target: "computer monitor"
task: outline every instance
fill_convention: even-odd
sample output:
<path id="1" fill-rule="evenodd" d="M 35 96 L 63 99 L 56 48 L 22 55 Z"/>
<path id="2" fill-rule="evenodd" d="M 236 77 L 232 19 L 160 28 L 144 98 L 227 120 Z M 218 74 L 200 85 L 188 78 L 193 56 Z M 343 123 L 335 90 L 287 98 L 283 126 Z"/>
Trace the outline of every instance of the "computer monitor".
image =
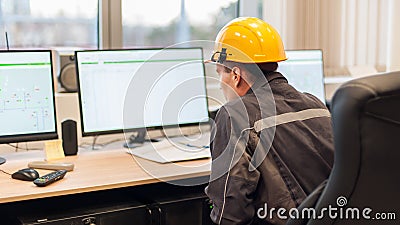
<path id="1" fill-rule="evenodd" d="M 87 136 L 116 133 L 127 131 L 136 131 L 142 129 L 156 129 L 161 127 L 191 125 L 208 122 L 208 109 L 202 48 L 176 48 L 156 49 L 147 49 L 98 50 L 76 51 L 76 60 L 78 79 L 78 90 L 81 113 L 82 135 Z"/>
<path id="2" fill-rule="evenodd" d="M 298 90 L 302 92 L 306 92 L 314 95 L 320 99 L 324 103 L 326 102 L 325 97 L 324 79 L 323 66 L 323 59 L 322 50 L 287 50 L 286 54 L 288 58 L 287 60 L 279 63 L 278 71 L 282 73 L 287 79 L 289 83 Z"/>
<path id="3" fill-rule="evenodd" d="M 0 144 L 53 139 L 58 138 L 57 132 L 54 90 L 53 80 L 51 51 L 43 50 L 36 51 L 0 51 Z"/>

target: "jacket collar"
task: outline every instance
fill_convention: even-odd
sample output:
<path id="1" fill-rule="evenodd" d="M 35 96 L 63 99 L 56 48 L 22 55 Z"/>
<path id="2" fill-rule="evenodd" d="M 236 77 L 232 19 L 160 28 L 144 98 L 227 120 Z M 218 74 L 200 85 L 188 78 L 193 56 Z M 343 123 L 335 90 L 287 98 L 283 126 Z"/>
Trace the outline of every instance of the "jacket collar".
<path id="1" fill-rule="evenodd" d="M 264 74 L 264 77 L 257 79 L 252 86 L 245 95 L 253 93 L 253 91 L 272 82 L 273 81 L 283 79 L 287 84 L 287 79 L 279 72 L 274 71 L 266 74 Z"/>

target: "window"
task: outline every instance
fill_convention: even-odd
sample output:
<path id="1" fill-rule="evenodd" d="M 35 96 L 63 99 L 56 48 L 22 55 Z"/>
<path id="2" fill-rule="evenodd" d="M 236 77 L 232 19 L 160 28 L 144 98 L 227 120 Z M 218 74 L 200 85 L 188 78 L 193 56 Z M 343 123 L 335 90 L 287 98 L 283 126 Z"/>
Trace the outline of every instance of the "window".
<path id="1" fill-rule="evenodd" d="M 222 0 L 216 1 L 212 0 L 192 1 L 179 0 L 159 1 L 127 0 L 122 0 L 123 47 L 148 46 L 167 46 L 191 40 L 214 40 L 217 33 L 226 23 L 237 16 L 238 8 L 238 0 Z"/>
<path id="2" fill-rule="evenodd" d="M 165 1 L 121 0 L 122 16 L 122 37 L 123 47 L 127 48 L 142 47 L 166 47 L 170 46 L 179 47 L 202 47 L 206 60 L 211 56 L 213 49 L 213 42 L 219 30 L 227 23 L 239 15 L 239 0 L 194 0 L 173 0 Z M 214 66 L 206 65 L 207 87 L 209 106 L 213 107 L 221 105 L 225 100 L 219 87 L 218 77 Z M 182 44 L 187 41 L 193 41 L 195 42 Z M 247 7 L 240 7 L 242 10 Z"/>
<path id="3" fill-rule="evenodd" d="M 58 48 L 74 49 L 78 48 L 89 49 L 98 48 L 100 35 L 107 35 L 108 30 L 103 34 L 99 32 L 99 20 L 112 21 L 112 18 L 99 19 L 99 4 L 105 0 L 71 0 L 67 1 L 59 0 L 0 0 L 0 49 L 6 49 L 5 31 L 7 32 L 11 49 L 26 48 Z M 105 16 L 122 17 L 122 34 L 112 34 L 122 37 L 122 43 L 105 44 L 105 48 L 119 46 L 127 47 L 144 46 L 166 46 L 190 40 L 213 40 L 219 29 L 229 21 L 238 15 L 239 0 L 224 0 L 214 1 L 210 0 L 196 1 L 175 0 L 165 1 L 118 0 L 107 0 L 108 4 L 122 5 L 122 12 L 115 14 L 105 14 Z M 118 27 L 118 24 L 113 24 L 112 27 Z"/>
<path id="4" fill-rule="evenodd" d="M 70 0 L 66 1 L 58 0 L 0 0 L 0 48 L 4 49 L 6 45 L 5 36 L 6 31 L 8 34 L 10 49 L 27 48 L 67 48 L 71 49 L 82 48 L 98 48 L 98 0 Z"/>

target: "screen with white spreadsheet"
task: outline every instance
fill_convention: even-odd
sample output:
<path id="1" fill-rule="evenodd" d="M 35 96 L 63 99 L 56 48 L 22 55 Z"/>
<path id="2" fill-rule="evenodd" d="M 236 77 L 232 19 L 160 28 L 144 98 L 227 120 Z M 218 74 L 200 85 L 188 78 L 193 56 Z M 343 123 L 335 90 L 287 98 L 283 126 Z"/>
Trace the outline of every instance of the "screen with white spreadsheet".
<path id="1" fill-rule="evenodd" d="M 164 49 L 136 49 L 76 51 L 76 60 L 78 76 L 79 96 L 82 120 L 82 135 L 91 135 L 121 132 L 126 129 L 172 126 L 208 122 L 208 111 L 202 49 L 198 48 L 168 48 Z"/>
<path id="2" fill-rule="evenodd" d="M 324 104 L 325 102 L 324 74 L 323 71 L 323 56 L 321 50 L 286 50 L 286 56 L 289 58 L 285 61 L 279 62 L 278 71 L 282 73 L 287 79 L 289 84 L 296 88 L 299 92 L 306 92 L 312 94 L 320 99 Z"/>

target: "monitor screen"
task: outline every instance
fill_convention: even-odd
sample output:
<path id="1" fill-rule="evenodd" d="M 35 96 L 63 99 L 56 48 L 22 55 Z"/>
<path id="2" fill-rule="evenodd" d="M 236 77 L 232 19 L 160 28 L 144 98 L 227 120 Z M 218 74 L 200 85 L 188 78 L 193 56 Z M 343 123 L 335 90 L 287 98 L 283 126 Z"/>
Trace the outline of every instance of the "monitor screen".
<path id="1" fill-rule="evenodd" d="M 168 48 L 166 49 L 136 49 L 77 51 L 76 58 L 82 126 L 82 132 L 83 136 L 121 132 L 125 130 L 133 130 L 141 128 L 151 128 L 181 125 L 192 125 L 208 121 L 208 110 L 202 48 Z"/>
<path id="2" fill-rule="evenodd" d="M 287 79 L 289 83 L 294 87 L 301 92 L 306 92 L 312 94 L 320 99 L 324 104 L 325 102 L 324 73 L 323 72 L 323 58 L 321 50 L 287 50 L 286 53 L 288 60 L 279 63 L 278 71 L 282 73 Z"/>
<path id="3" fill-rule="evenodd" d="M 51 51 L 1 51 L 0 56 L 0 143 L 13 143 L 17 142 L 53 139 L 57 138 L 56 118 L 54 92 L 52 66 Z"/>

